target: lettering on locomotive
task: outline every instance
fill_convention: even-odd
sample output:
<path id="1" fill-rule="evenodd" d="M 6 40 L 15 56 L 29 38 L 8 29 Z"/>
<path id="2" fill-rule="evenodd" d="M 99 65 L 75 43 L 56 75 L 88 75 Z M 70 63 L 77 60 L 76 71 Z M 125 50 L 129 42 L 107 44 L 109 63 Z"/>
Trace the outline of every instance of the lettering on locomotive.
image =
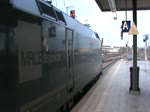
<path id="1" fill-rule="evenodd" d="M 61 60 L 61 55 L 59 53 L 55 54 L 50 52 L 46 52 L 42 53 L 42 51 L 35 52 L 31 51 L 26 51 L 28 52 L 23 52 L 21 53 L 22 61 L 22 66 L 28 66 L 40 64 L 44 64 L 53 62 L 57 62 Z"/>

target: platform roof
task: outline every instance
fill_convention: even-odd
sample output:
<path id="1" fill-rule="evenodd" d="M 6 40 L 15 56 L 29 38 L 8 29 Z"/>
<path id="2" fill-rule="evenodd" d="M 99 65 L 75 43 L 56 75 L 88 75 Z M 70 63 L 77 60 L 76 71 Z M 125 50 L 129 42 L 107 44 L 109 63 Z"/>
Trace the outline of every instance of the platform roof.
<path id="1" fill-rule="evenodd" d="M 110 8 L 110 3 L 114 3 L 115 4 L 114 8 L 116 8 L 116 11 L 125 11 L 126 7 L 125 9 L 126 5 L 126 2 L 124 1 L 127 1 L 127 10 L 132 10 L 132 0 L 95 0 L 97 4 L 101 10 L 102 12 L 109 11 L 113 11 L 112 8 L 111 6 Z M 150 10 L 150 0 L 137 0 L 137 10 Z M 115 9 L 114 10 L 115 12 Z"/>

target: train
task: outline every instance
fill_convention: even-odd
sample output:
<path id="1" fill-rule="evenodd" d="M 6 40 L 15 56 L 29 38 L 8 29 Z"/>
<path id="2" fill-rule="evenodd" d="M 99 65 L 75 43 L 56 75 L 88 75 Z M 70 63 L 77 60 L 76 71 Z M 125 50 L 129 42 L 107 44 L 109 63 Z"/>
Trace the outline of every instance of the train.
<path id="1" fill-rule="evenodd" d="M 67 112 L 79 101 L 80 97 L 84 95 L 87 90 L 98 80 L 103 71 L 102 60 L 102 51 L 100 38 L 98 34 L 94 31 L 70 16 L 55 7 L 50 3 L 43 0 L 1 0 L 0 3 L 0 71 L 0 112 Z"/>

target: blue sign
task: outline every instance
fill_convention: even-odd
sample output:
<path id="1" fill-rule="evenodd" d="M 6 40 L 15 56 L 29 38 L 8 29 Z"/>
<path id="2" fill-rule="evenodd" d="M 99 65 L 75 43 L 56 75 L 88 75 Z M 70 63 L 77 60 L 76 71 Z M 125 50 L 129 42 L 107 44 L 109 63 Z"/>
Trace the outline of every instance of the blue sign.
<path id="1" fill-rule="evenodd" d="M 123 32 L 129 32 L 131 25 L 131 21 L 122 21 L 122 27 L 121 25 L 122 31 Z"/>

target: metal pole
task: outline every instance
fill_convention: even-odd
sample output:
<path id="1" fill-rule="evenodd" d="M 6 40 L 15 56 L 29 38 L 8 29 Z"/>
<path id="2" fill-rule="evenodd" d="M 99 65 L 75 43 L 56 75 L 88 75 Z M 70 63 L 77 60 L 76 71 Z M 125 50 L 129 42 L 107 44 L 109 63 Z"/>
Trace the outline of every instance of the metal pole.
<path id="1" fill-rule="evenodd" d="M 145 42 L 145 60 L 147 60 L 147 49 L 146 51 L 147 47 L 147 39 Z"/>
<path id="2" fill-rule="evenodd" d="M 146 70 L 146 66 L 147 54 L 146 50 L 147 44 L 147 39 L 145 42 L 145 72 Z"/>
<path id="3" fill-rule="evenodd" d="M 127 22 L 127 0 L 125 0 L 125 19 Z M 127 46 L 127 63 L 128 61 L 128 41 L 127 44 L 126 48 Z"/>
<path id="4" fill-rule="evenodd" d="M 128 61 L 128 41 L 127 44 L 126 48 L 127 46 L 127 63 Z"/>
<path id="5" fill-rule="evenodd" d="M 137 35 L 133 35 L 133 90 L 134 92 L 138 91 L 137 82 L 138 81 L 137 78 Z M 133 5 L 133 21 L 137 27 L 137 0 L 132 0 L 133 2 L 132 1 Z"/>
<path id="6" fill-rule="evenodd" d="M 68 14 L 68 7 L 66 7 L 66 14 Z"/>
<path id="7" fill-rule="evenodd" d="M 127 0 L 125 0 L 125 16 L 127 22 Z"/>
<path id="8" fill-rule="evenodd" d="M 66 12 L 68 15 L 68 9 L 74 6 L 67 6 L 66 8 Z"/>

